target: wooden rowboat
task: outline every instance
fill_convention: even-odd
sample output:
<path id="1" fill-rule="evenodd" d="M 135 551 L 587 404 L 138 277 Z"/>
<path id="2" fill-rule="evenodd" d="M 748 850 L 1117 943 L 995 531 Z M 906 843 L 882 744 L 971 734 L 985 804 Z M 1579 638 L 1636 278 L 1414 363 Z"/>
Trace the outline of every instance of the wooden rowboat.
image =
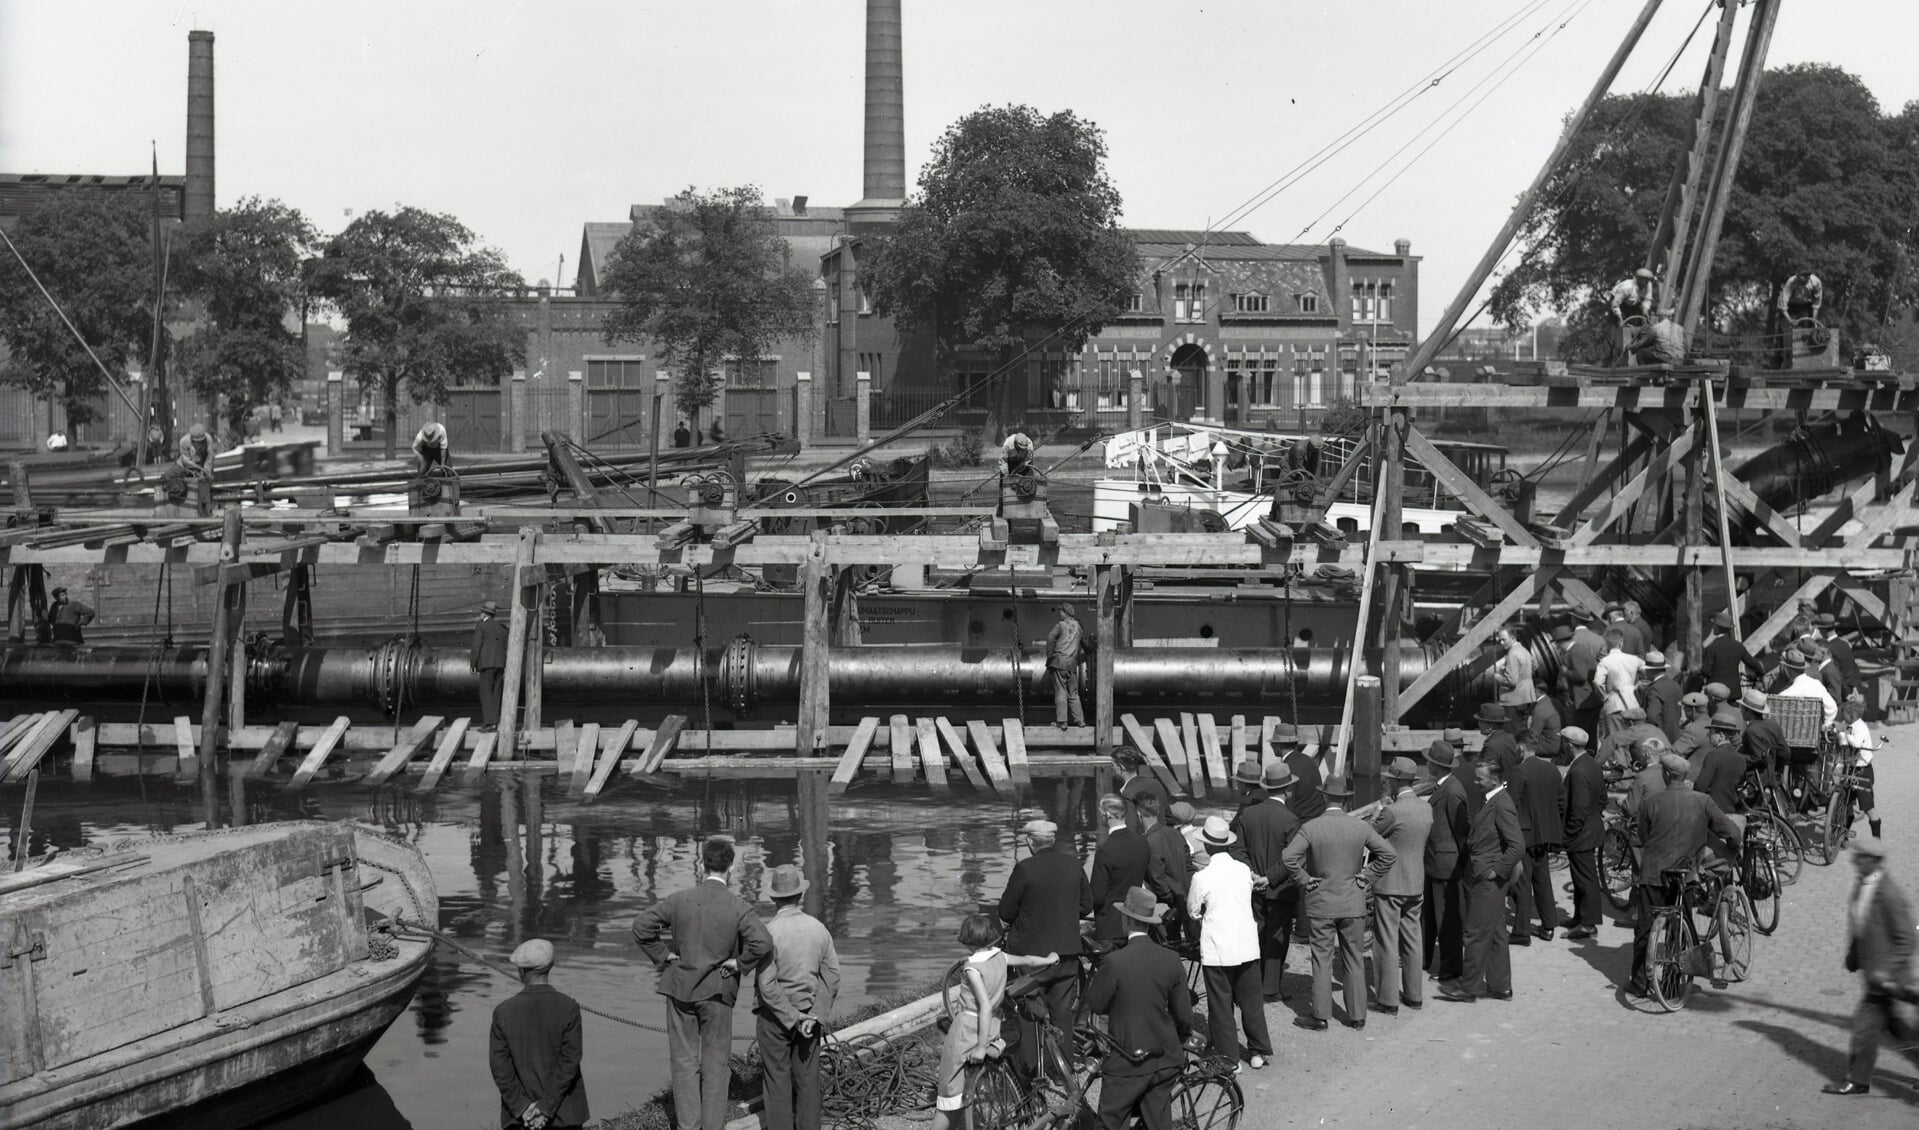
<path id="1" fill-rule="evenodd" d="M 149 1119 L 205 1127 L 242 1127 L 312 1102 L 344 1082 L 409 1000 L 430 959 L 433 942 L 391 932 L 394 919 L 437 926 L 438 906 L 428 869 L 416 849 L 360 825 L 302 821 L 150 839 L 0 878 L 0 1127 L 115 1127 Z"/>

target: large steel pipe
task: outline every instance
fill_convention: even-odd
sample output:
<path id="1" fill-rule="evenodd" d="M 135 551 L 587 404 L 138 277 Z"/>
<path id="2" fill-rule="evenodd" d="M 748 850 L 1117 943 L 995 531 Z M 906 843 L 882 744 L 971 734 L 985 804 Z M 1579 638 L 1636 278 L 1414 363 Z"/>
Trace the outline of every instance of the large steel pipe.
<path id="1" fill-rule="evenodd" d="M 618 647 L 549 649 L 543 669 L 543 699 L 554 705 L 684 707 L 706 704 L 738 714 L 797 702 L 800 689 L 800 648 L 787 645 L 759 645 L 741 637 L 718 649 Z M 1123 649 L 1114 655 L 1115 698 L 1125 707 L 1232 707 L 1284 714 L 1337 708 L 1347 682 L 1351 652 L 1329 648 L 1267 649 Z M 249 658 L 249 692 L 286 705 L 364 705 L 392 712 L 418 705 L 471 702 L 479 682 L 463 650 L 393 643 L 370 649 L 335 648 L 268 652 Z M 836 648 L 829 654 L 828 685 L 836 709 L 857 710 L 868 706 L 1014 703 L 1022 695 L 1036 704 L 1050 701 L 1043 649 L 975 649 L 929 646 Z M 205 649 L 11 645 L 0 651 L 0 672 L 14 700 L 147 701 L 153 705 L 194 701 L 205 685 Z M 1489 695 L 1483 663 L 1458 668 L 1421 706 L 1415 720 L 1438 720 L 1458 713 L 1454 704 L 1478 702 Z M 1408 685 L 1428 668 L 1434 653 L 1415 643 L 1401 643 L 1401 673 Z M 1363 674 L 1378 671 L 1377 654 L 1364 663 Z"/>

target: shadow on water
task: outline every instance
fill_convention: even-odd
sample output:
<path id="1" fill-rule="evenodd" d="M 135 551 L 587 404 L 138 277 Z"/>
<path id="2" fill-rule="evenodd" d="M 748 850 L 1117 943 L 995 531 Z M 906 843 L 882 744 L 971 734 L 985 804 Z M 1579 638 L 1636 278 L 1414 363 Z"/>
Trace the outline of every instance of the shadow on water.
<path id="1" fill-rule="evenodd" d="M 546 937 L 556 946 L 555 986 L 612 1014 L 657 1027 L 664 1017 L 652 970 L 631 943 L 630 924 L 640 909 L 695 880 L 699 846 L 705 835 L 724 832 L 740 842 L 733 888 L 770 915 L 762 893 L 769 868 L 798 862 L 816 879 L 808 899 L 834 936 L 843 961 L 843 1010 L 934 982 L 960 951 L 953 935 L 978 900 L 997 898 L 1015 861 L 1016 829 L 1041 814 L 1078 833 L 1082 855 L 1091 855 L 1091 783 L 1046 783 L 1018 803 L 958 788 L 946 795 L 877 783 L 809 803 L 793 782 L 712 781 L 670 790 L 618 785 L 595 804 L 582 806 L 552 774 L 498 774 L 471 789 L 445 782 L 432 793 L 321 784 L 296 795 L 257 781 L 229 790 L 221 820 L 243 825 L 298 818 L 360 819 L 420 848 L 433 874 L 441 903 L 440 927 L 462 944 L 499 962 L 527 937 Z M 444 945 L 422 979 L 409 1010 L 371 1050 L 352 1090 L 278 1125 L 463 1130 L 495 1123 L 498 1107 L 486 1060 L 491 1011 L 518 986 Z M 200 794 L 165 777 L 103 777 L 88 787 L 57 780 L 42 782 L 36 808 L 34 839 L 69 849 L 201 828 Z M 637 1106 L 668 1083 L 663 1035 L 588 1016 L 584 1070 L 593 1108 L 602 1116 Z M 750 1004 L 736 1011 L 736 1036 L 751 1036 Z"/>

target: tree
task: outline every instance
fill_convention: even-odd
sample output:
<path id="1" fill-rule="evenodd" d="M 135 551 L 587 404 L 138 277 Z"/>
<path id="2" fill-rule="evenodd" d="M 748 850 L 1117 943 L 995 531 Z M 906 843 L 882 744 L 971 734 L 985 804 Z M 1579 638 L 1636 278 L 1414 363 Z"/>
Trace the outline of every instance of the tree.
<path id="1" fill-rule="evenodd" d="M 931 332 L 944 362 L 964 345 L 987 349 L 998 355 L 998 389 L 986 423 L 986 437 L 995 443 L 1014 412 L 1012 365 L 1021 352 L 1044 340 L 1050 348 L 1075 351 L 1120 313 L 1138 281 L 1138 260 L 1130 237 L 1118 227 L 1122 200 L 1105 173 L 1106 144 L 1098 127 L 1066 110 L 1046 117 L 1028 106 L 984 107 L 959 120 L 942 135 L 895 232 L 874 240 L 862 270 L 877 313 L 892 317 L 903 332 Z"/>
<path id="2" fill-rule="evenodd" d="M 1810 268 L 1825 282 L 1824 319 L 1854 340 L 1889 322 L 1912 300 L 1913 218 L 1919 211 L 1919 163 L 1907 114 L 1888 119 L 1859 79 L 1830 66 L 1803 65 L 1765 72 L 1713 266 L 1707 321 L 1726 333 L 1759 333 L 1782 280 Z M 1612 96 L 1604 100 L 1541 196 L 1544 202 L 1527 227 L 1533 250 L 1494 288 L 1489 308 L 1497 321 L 1518 328 L 1541 308 L 1564 313 L 1570 326 L 1561 353 L 1576 360 L 1603 357 L 1606 291 L 1644 262 L 1673 169 L 1684 155 L 1693 95 Z M 1721 113 L 1729 112 L 1730 97 L 1720 98 Z"/>
<path id="3" fill-rule="evenodd" d="M 675 378 L 675 407 L 690 417 L 713 403 L 721 382 L 718 368 L 728 355 L 744 360 L 761 358 L 779 339 L 813 334 L 813 273 L 787 264 L 786 250 L 755 186 L 744 186 L 703 193 L 691 186 L 624 235 L 610 256 L 604 284 L 618 299 L 604 323 L 605 341 L 651 340 Z"/>
<path id="4" fill-rule="evenodd" d="M 117 375 L 151 349 L 155 283 L 149 230 L 150 210 L 146 194 L 55 193 L 43 206 L 23 216 L 11 236 L 20 254 L 96 354 L 100 362 Z M 98 420 L 108 381 L 12 254 L 0 261 L 0 332 L 10 356 L 0 381 L 63 406 L 69 423 L 79 426 Z"/>
<path id="5" fill-rule="evenodd" d="M 525 360 L 525 341 L 501 300 L 501 292 L 524 286 L 522 278 L 507 267 L 497 250 L 475 247 L 475 235 L 452 217 L 405 206 L 394 212 L 367 211 L 327 243 L 322 257 L 311 268 L 312 293 L 335 306 L 348 323 L 342 351 L 343 369 L 362 387 L 380 391 L 387 421 L 385 455 L 396 455 L 398 393 L 403 386 L 414 403 L 445 404 L 450 384 L 495 382 Z"/>
<path id="6" fill-rule="evenodd" d="M 186 232 L 179 278 L 180 291 L 199 302 L 204 312 L 191 334 L 183 338 L 176 353 L 177 372 L 212 405 L 225 397 L 225 417 L 229 427 L 238 433 L 251 410 L 285 395 L 305 366 L 299 334 L 288 328 L 289 315 L 296 315 L 304 289 L 303 265 L 318 237 L 300 212 L 280 202 L 249 197 L 233 209 L 221 211 Z"/>

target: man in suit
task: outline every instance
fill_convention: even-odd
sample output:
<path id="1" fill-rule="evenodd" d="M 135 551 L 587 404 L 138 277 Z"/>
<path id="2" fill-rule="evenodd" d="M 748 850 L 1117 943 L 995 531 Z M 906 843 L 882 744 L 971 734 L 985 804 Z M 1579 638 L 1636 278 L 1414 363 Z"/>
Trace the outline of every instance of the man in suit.
<path id="1" fill-rule="evenodd" d="M 1163 938 L 1177 938 L 1183 933 L 1184 907 L 1190 886 L 1191 858 L 1188 842 L 1179 830 L 1167 827 L 1161 821 L 1161 811 L 1158 796 L 1142 795 L 1134 809 L 1141 823 L 1148 850 L 1147 887 L 1158 900 L 1168 905 L 1168 917 L 1163 930 L 1154 932 Z"/>
<path id="2" fill-rule="evenodd" d="M 1336 943 L 1339 953 L 1348 1027 L 1365 1028 L 1366 992 L 1363 952 L 1368 893 L 1377 880 L 1391 870 L 1396 857 L 1391 845 L 1368 823 L 1346 813 L 1345 804 L 1352 791 L 1344 780 L 1335 778 L 1322 784 L 1327 806 L 1320 816 L 1305 822 L 1282 855 L 1283 862 L 1304 890 L 1304 904 L 1310 924 L 1313 959 L 1313 1016 L 1296 1018 L 1295 1025 L 1312 1030 L 1326 1030 L 1331 1016 L 1331 984 Z"/>
<path id="3" fill-rule="evenodd" d="M 1747 688 L 1740 698 L 1740 709 L 1745 720 L 1739 751 L 1749 770 L 1764 775 L 1776 774 L 1785 768 L 1791 758 L 1782 727 L 1770 718 L 1769 696 L 1757 688 Z"/>
<path id="4" fill-rule="evenodd" d="M 1560 733 L 1567 720 L 1567 710 L 1564 703 L 1563 679 L 1558 687 L 1549 687 L 1535 700 L 1526 716 L 1527 729 L 1541 757 L 1556 762 L 1560 757 L 1563 748 Z"/>
<path id="5" fill-rule="evenodd" d="M 489 599 L 482 602 L 479 619 L 473 629 L 470 653 L 470 667 L 478 675 L 479 695 L 482 717 L 482 729 L 492 729 L 498 724 L 502 700 L 503 680 L 509 624 L 499 618 L 497 602 Z"/>
<path id="6" fill-rule="evenodd" d="M 1664 790 L 1647 798 L 1634 819 L 1642 846 L 1634 885 L 1635 911 L 1633 953 L 1628 992 L 1641 997 L 1648 994 L 1646 961 L 1655 910 L 1671 904 L 1665 872 L 1689 868 L 1714 831 L 1728 839 L 1736 851 L 1742 841 L 1742 829 L 1707 796 L 1694 790 L 1686 779 L 1689 765 L 1674 753 L 1661 757 Z"/>
<path id="7" fill-rule="evenodd" d="M 1128 825 L 1136 831 L 1141 830 L 1137 809 L 1142 796 L 1151 795 L 1156 796 L 1162 815 L 1170 810 L 1172 799 L 1164 785 L 1147 769 L 1144 755 L 1137 749 L 1129 745 L 1115 746 L 1111 759 L 1119 782 L 1116 792 L 1129 803 Z"/>
<path id="8" fill-rule="evenodd" d="M 1732 813 L 1739 807 L 1739 787 L 1747 769 L 1746 762 L 1737 745 L 1741 723 L 1736 711 L 1727 710 L 1715 717 L 1709 725 L 1709 746 L 1702 758 L 1692 787 L 1712 798 L 1722 811 Z"/>
<path id="9" fill-rule="evenodd" d="M 1549 855 L 1564 844 L 1562 779 L 1557 768 L 1531 748 L 1525 748 L 1513 784 L 1526 850 L 1515 887 L 1517 911 L 1514 944 L 1527 944 L 1528 934 L 1543 941 L 1551 941 L 1559 921 Z"/>
<path id="10" fill-rule="evenodd" d="M 1664 780 L 1661 759 L 1671 750 L 1663 740 L 1648 738 L 1635 749 L 1635 775 L 1628 787 L 1628 792 L 1622 803 L 1622 808 L 1628 817 L 1636 816 L 1648 797 L 1664 790 Z"/>
<path id="11" fill-rule="evenodd" d="M 1647 649 L 1647 658 L 1658 643 L 1658 636 L 1650 622 L 1645 618 L 1643 608 L 1637 601 L 1629 599 L 1621 603 L 1625 622 L 1635 630 Z"/>
<path id="12" fill-rule="evenodd" d="M 1712 625 L 1714 633 L 1704 646 L 1701 656 L 1701 671 L 1703 680 L 1708 683 L 1718 682 L 1729 688 L 1739 688 L 1742 668 L 1751 674 L 1756 683 L 1765 673 L 1765 668 L 1751 653 L 1734 633 L 1734 623 L 1729 610 L 1722 610 L 1713 618 Z"/>
<path id="13" fill-rule="evenodd" d="M 1573 887 L 1573 914 L 1566 937 L 1570 939 L 1594 938 L 1603 921 L 1602 898 L 1598 853 L 1605 831 L 1603 814 L 1607 801 L 1604 773 L 1591 753 L 1588 735 L 1583 729 L 1571 728 L 1561 733 L 1574 755 L 1563 783 L 1564 810 L 1563 827 Z"/>
<path id="14" fill-rule="evenodd" d="M 756 1042 L 761 1057 L 766 1130 L 821 1130 L 820 1051 L 824 1024 L 832 1018 L 840 981 L 840 965 L 833 939 L 824 924 L 804 912 L 799 903 L 809 884 L 795 864 L 774 867 L 766 889 L 776 911 L 766 926 L 775 946 L 774 958 L 759 968 Z M 769 988 L 768 981 L 778 981 L 777 989 Z"/>
<path id="15" fill-rule="evenodd" d="M 1388 1015 L 1397 1015 L 1401 1006 L 1419 1009 L 1423 1004 L 1422 956 L 1424 951 L 1421 922 L 1425 890 L 1425 853 L 1433 821 L 1433 809 L 1413 790 L 1419 767 L 1409 758 L 1397 756 L 1381 775 L 1398 791 L 1390 803 L 1381 806 L 1374 820 L 1374 828 L 1391 845 L 1395 858 L 1392 868 L 1374 886 L 1373 912 L 1374 954 L 1373 980 L 1374 1008 Z"/>
<path id="16" fill-rule="evenodd" d="M 1647 721 L 1657 728 L 1670 741 L 1677 737 L 1682 722 L 1682 712 L 1680 704 L 1683 693 L 1678 681 L 1669 671 L 1667 656 L 1660 650 L 1651 650 L 1645 657 L 1645 672 L 1649 681 L 1642 692 L 1642 704 Z"/>
<path id="17" fill-rule="evenodd" d="M 1603 636 L 1593 628 L 1597 617 L 1588 609 L 1575 604 L 1570 613 L 1576 624 L 1566 648 L 1563 667 L 1573 698 L 1574 721 L 1589 733 L 1596 729 L 1600 714 L 1602 694 L 1596 680 L 1599 662 L 1608 650 Z"/>
<path id="18" fill-rule="evenodd" d="M 1090 890 L 1094 911 L 1094 936 L 1103 941 L 1119 942 L 1126 937 L 1127 924 L 1114 907 L 1127 890 L 1146 884 L 1150 853 L 1145 837 L 1127 826 L 1127 802 L 1116 793 L 1100 798 L 1099 809 L 1108 834 L 1096 849 L 1091 868 Z"/>
<path id="19" fill-rule="evenodd" d="M 1273 744 L 1279 759 L 1285 763 L 1294 781 L 1288 798 L 1290 811 L 1301 821 L 1310 820 L 1323 811 L 1325 804 L 1320 788 L 1323 775 L 1322 767 L 1316 757 L 1305 753 L 1298 730 L 1293 725 L 1282 723 L 1275 730 Z"/>
<path id="20" fill-rule="evenodd" d="M 1480 785 L 1486 790 L 1486 799 L 1470 825 L 1467 864 L 1469 885 L 1466 896 L 1467 923 L 1462 973 L 1456 981 L 1441 981 L 1439 999 L 1470 1004 L 1480 993 L 1498 1000 L 1510 1000 L 1513 995 L 1505 894 L 1524 849 L 1515 804 L 1506 787 L 1503 772 L 1495 761 L 1481 759 L 1474 768 Z"/>
<path id="21" fill-rule="evenodd" d="M 1255 891 L 1253 907 L 1258 926 L 1260 949 L 1260 978 L 1263 997 L 1268 1003 L 1284 999 L 1283 973 L 1294 932 L 1304 932 L 1300 891 L 1282 857 L 1302 823 L 1284 800 L 1296 781 L 1285 761 L 1275 761 L 1264 770 L 1248 760 L 1235 765 L 1234 778 L 1242 797 L 1241 807 L 1230 827 L 1237 837 L 1229 852 L 1252 871 Z"/>
<path id="22" fill-rule="evenodd" d="M 1848 696 L 1860 687 L 1860 674 L 1851 644 L 1839 633 L 1836 616 L 1829 612 L 1821 612 L 1814 616 L 1814 626 L 1820 638 L 1829 650 L 1831 660 L 1841 675 L 1843 689 Z"/>
<path id="23" fill-rule="evenodd" d="M 1032 975 L 1044 986 L 1049 1020 L 1065 1046 L 1070 1048 L 1077 1001 L 1078 956 L 1082 951 L 1079 921 L 1093 913 L 1091 886 L 1076 856 L 1062 847 L 1056 850 L 1057 824 L 1044 819 L 1029 821 L 1022 829 L 1030 854 L 1015 865 L 998 905 L 998 917 L 1009 926 L 1005 950 L 1009 954 L 1035 956 L 1056 953 L 1061 959 L 1057 965 L 1034 970 Z M 1035 1029 L 1023 1020 L 1020 1028 L 1030 1038 Z"/>
<path id="24" fill-rule="evenodd" d="M 1822 1087 L 1824 1094 L 1861 1095 L 1869 1093 L 1882 1032 L 1891 1034 L 1896 1041 L 1919 1041 L 1919 1030 L 1896 1013 L 1894 1002 L 1919 1000 L 1919 979 L 1913 966 L 1915 947 L 1914 913 L 1906 897 L 1884 868 L 1885 848 L 1876 837 L 1856 839 L 1850 848 L 1857 881 L 1848 905 L 1849 943 L 1844 966 L 1848 972 L 1861 972 L 1864 991 L 1853 1017 L 1847 1074 L 1843 1080 Z"/>
<path id="25" fill-rule="evenodd" d="M 1148 1130 L 1172 1130 L 1171 1098 L 1173 1086 L 1185 1064 L 1184 1044 L 1194 1036 L 1192 1003 L 1180 958 L 1151 939 L 1148 928 L 1161 924 L 1168 908 L 1143 887 L 1134 887 L 1113 908 L 1127 924 L 1126 944 L 1106 957 L 1088 987 L 1086 1004 L 1090 1012 L 1108 1017 L 1108 1032 L 1116 1048 L 1101 1063 L 1100 1123 L 1105 1130 L 1126 1130 L 1136 1113 Z"/>
<path id="26" fill-rule="evenodd" d="M 1695 691 L 1683 695 L 1680 701 L 1685 716 L 1678 734 L 1672 738 L 1670 751 L 1684 758 L 1693 759 L 1701 755 L 1709 745 L 1709 734 L 1711 714 L 1711 698 L 1703 691 Z"/>
<path id="27" fill-rule="evenodd" d="M 1475 719 L 1484 738 L 1479 754 L 1479 760 L 1492 760 L 1500 764 L 1502 769 L 1509 773 L 1517 766 L 1520 756 L 1518 741 L 1510 731 L 1508 708 L 1496 702 L 1483 704 L 1477 710 Z"/>
<path id="28" fill-rule="evenodd" d="M 658 991 L 669 1000 L 666 1015 L 675 1120 L 680 1130 L 722 1130 L 727 1119 L 733 1013 L 742 976 L 773 956 L 773 939 L 752 907 L 728 889 L 728 878 L 736 856 L 732 839 L 716 835 L 703 842 L 701 853 L 703 879 L 693 887 L 674 893 L 636 917 L 632 929 L 635 942 L 658 971 Z M 776 979 L 768 991 L 778 993 Z"/>
<path id="29" fill-rule="evenodd" d="M 495 1006 L 490 1033 L 489 1065 L 501 1098 L 501 1127 L 505 1130 L 557 1130 L 582 1126 L 588 1118 L 588 1105 L 580 1069 L 582 1049 L 581 1009 L 573 999 L 548 984 L 555 953 L 550 942 L 534 938 L 520 945 L 508 959 L 517 968 L 523 987 L 520 993 Z"/>
<path id="30" fill-rule="evenodd" d="M 1425 895 L 1422 913 L 1423 968 L 1441 981 L 1455 980 L 1461 975 L 1463 960 L 1464 912 L 1464 869 L 1461 858 L 1470 832 L 1468 791 L 1458 777 L 1461 758 L 1456 748 L 1442 740 L 1433 742 L 1424 756 L 1438 780 L 1428 800 L 1433 817 L 1425 853 Z"/>

